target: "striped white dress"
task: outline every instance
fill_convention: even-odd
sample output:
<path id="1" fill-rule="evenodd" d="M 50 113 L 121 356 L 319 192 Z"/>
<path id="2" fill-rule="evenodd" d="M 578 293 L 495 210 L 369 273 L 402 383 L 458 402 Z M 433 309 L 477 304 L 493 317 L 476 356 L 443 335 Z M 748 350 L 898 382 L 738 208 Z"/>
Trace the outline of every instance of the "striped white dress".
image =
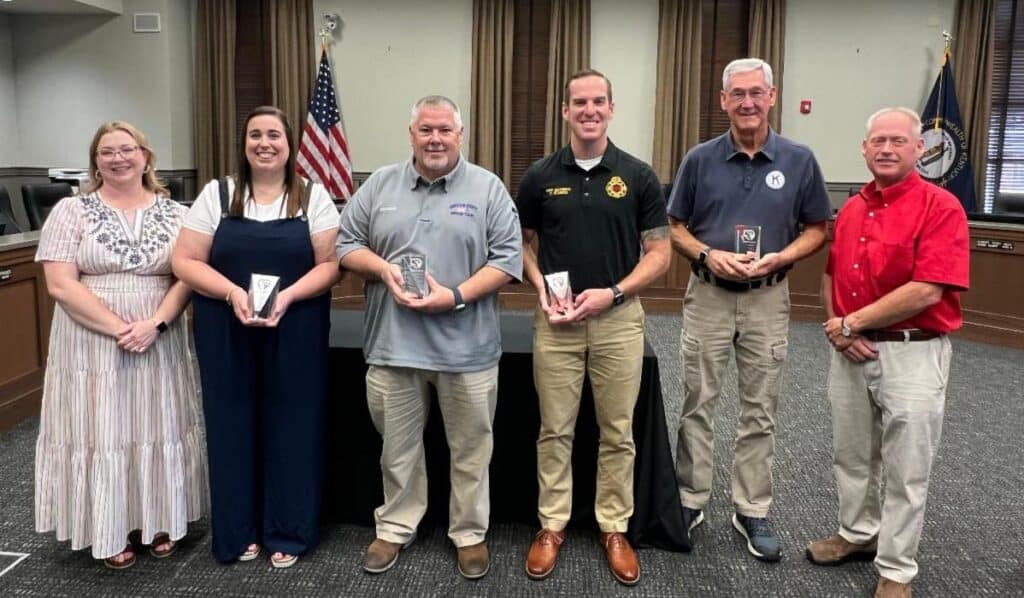
<path id="1" fill-rule="evenodd" d="M 120 350 L 115 339 L 89 330 L 75 322 L 58 303 L 53 314 L 35 465 L 35 523 L 37 532 L 55 531 L 58 541 L 71 540 L 72 550 L 92 546 L 93 557 L 106 558 L 123 551 L 130 531 L 140 529 L 147 544 L 157 533 L 166 532 L 175 540 L 185 536 L 188 522 L 198 519 L 206 509 L 208 489 L 201 419 L 184 315 L 168 327 L 144 354 Z M 137 211 L 133 224 L 94 194 L 65 198 L 52 210 L 42 230 L 36 261 L 76 262 L 81 280 L 105 305 L 127 322 L 151 318 L 172 283 L 170 257 L 186 209 L 168 198 L 158 196 L 150 207 Z"/>

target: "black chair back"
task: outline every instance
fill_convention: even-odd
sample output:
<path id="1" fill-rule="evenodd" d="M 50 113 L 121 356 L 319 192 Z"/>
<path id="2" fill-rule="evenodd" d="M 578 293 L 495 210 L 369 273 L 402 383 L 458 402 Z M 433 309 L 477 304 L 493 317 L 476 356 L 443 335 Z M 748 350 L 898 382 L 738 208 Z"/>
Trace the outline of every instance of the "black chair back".
<path id="1" fill-rule="evenodd" d="M 62 199 L 72 195 L 72 187 L 67 183 L 49 183 L 46 184 L 22 185 L 22 194 L 24 205 L 32 230 L 37 230 L 41 229 L 44 221 L 54 206 Z"/>
<path id="2" fill-rule="evenodd" d="M 182 177 L 162 177 L 171 199 L 179 203 L 185 203 L 184 190 L 184 181 Z"/>
<path id="3" fill-rule="evenodd" d="M 15 218 L 12 205 L 9 194 L 5 186 L 0 185 L 0 235 L 14 234 L 22 232 Z"/>

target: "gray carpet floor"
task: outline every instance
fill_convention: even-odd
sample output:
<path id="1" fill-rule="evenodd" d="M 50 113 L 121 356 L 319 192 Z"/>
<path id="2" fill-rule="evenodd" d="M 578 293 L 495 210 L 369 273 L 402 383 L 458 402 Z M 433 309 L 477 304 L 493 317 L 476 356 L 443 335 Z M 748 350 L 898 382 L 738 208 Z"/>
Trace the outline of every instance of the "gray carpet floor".
<path id="1" fill-rule="evenodd" d="M 831 468 L 831 421 L 824 389 L 830 352 L 817 323 L 793 323 L 782 403 L 779 408 L 774 502 L 771 517 L 784 542 L 784 559 L 775 565 L 758 562 L 747 554 L 742 539 L 730 526 L 729 479 L 736 411 L 735 371 L 727 380 L 716 421 L 715 487 L 707 512 L 708 522 L 694 531 L 695 551 L 683 554 L 651 549 L 640 551 L 642 580 L 630 589 L 617 584 L 608 572 L 594 531 L 583 525 L 571 529 L 554 575 L 538 583 L 525 576 L 523 558 L 535 530 L 525 525 L 499 525 L 491 529 L 492 572 L 474 583 L 459 578 L 444 529 L 425 529 L 391 571 L 376 577 L 360 570 L 363 549 L 373 536 L 371 528 L 344 526 L 325 527 L 321 547 L 289 570 L 273 570 L 266 559 L 226 566 L 216 564 L 210 555 L 210 533 L 205 519 L 193 524 L 178 553 L 162 562 L 143 554 L 134 568 L 121 572 L 109 571 L 91 558 L 88 550 L 73 552 L 51 534 L 33 533 L 33 453 L 39 418 L 30 419 L 0 435 L 0 573 L 0 596 L 607 596 L 871 596 L 877 578 L 873 565 L 863 562 L 830 569 L 813 566 L 802 555 L 807 542 L 835 532 L 837 506 Z M 956 340 L 941 448 L 934 469 L 919 559 L 921 572 L 914 585 L 915 596 L 1024 596 L 1024 352 Z M 680 405 L 679 316 L 648 316 L 648 339 L 659 357 L 669 430 L 675 430 Z"/>

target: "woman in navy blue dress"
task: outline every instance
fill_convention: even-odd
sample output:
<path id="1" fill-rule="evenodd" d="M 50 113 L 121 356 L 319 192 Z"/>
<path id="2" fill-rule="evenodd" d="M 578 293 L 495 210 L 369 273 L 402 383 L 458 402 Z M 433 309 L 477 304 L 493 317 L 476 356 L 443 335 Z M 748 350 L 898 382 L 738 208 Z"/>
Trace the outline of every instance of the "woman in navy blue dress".
<path id="1" fill-rule="evenodd" d="M 339 214 L 322 185 L 306 183 L 295 171 L 296 139 L 284 113 L 273 107 L 259 107 L 247 117 L 239 154 L 239 174 L 207 184 L 185 218 L 172 261 L 175 274 L 197 292 L 194 304 L 194 336 L 200 369 L 210 471 L 212 541 L 214 557 L 221 562 L 253 560 L 266 547 L 274 567 L 288 567 L 317 544 L 322 481 L 323 411 L 326 398 L 330 289 L 340 277 L 334 256 Z M 253 273 L 280 277 L 280 290 L 271 311 L 262 319 L 253 313 L 248 290 Z"/>

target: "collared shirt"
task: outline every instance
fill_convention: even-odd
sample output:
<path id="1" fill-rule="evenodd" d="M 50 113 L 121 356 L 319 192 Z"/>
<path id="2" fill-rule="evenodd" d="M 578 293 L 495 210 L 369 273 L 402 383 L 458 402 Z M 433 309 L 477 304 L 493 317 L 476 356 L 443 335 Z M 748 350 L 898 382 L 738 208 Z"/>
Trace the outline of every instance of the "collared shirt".
<path id="1" fill-rule="evenodd" d="M 820 167 L 810 149 L 770 131 L 763 147 L 751 158 L 736 147 L 730 131 L 692 148 L 684 158 L 676 174 L 668 203 L 668 215 L 687 224 L 690 233 L 714 249 L 736 251 L 736 226 L 761 226 L 761 254 L 781 251 L 799 235 L 799 223 L 809 224 L 823 222 L 831 217 L 831 204 Z"/>
<path id="2" fill-rule="evenodd" d="M 518 280 L 522 275 L 521 233 L 515 207 L 500 178 L 460 157 L 453 171 L 430 183 L 416 172 L 412 159 L 376 170 L 358 190 L 341 214 L 337 251 L 339 259 L 355 250 L 365 247 L 392 264 L 409 253 L 426 256 L 426 271 L 444 287 L 456 287 L 486 265 L 497 269 Z M 366 317 L 364 327 L 364 353 L 369 364 L 452 372 L 480 371 L 496 365 L 501 353 L 496 293 L 480 298 L 461 311 L 429 314 L 398 306 L 381 280 L 366 282 Z"/>
<path id="3" fill-rule="evenodd" d="M 939 284 L 945 287 L 940 301 L 908 319 L 888 327 L 892 330 L 914 328 L 937 333 L 947 333 L 962 327 L 962 315 L 958 292 L 969 289 L 969 230 L 965 213 L 958 199 L 947 191 L 921 179 L 915 169 L 906 179 L 895 185 L 878 191 L 873 181 L 845 203 L 836 220 L 834 238 L 826 266 L 826 273 L 832 277 L 832 305 L 837 316 L 844 316 L 872 303 L 907 282 L 916 281 Z"/>
<path id="4" fill-rule="evenodd" d="M 576 163 L 571 146 L 566 146 L 531 165 L 522 179 L 516 200 L 522 227 L 536 231 L 539 239 L 538 267 L 545 274 L 568 270 L 573 293 L 578 293 L 589 288 L 606 288 L 618 283 L 634 269 L 641 256 L 641 232 L 667 226 L 662 189 L 656 175 L 647 164 L 616 147 L 609 141 L 600 163 L 587 172 Z"/>

